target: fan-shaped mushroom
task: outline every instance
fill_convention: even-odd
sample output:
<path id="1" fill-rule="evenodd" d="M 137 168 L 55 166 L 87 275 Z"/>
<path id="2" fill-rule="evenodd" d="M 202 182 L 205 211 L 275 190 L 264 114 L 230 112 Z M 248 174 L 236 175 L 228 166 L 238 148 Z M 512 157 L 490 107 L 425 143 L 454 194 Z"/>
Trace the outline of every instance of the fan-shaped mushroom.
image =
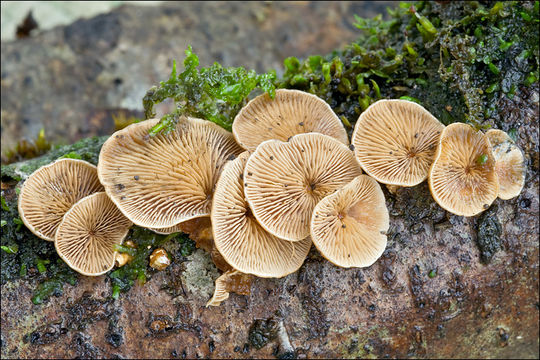
<path id="1" fill-rule="evenodd" d="M 39 237 L 48 241 L 54 241 L 55 233 L 63 217 L 73 204 L 90 194 L 104 190 L 98 178 L 95 166 L 85 161 L 74 159 L 61 159 L 41 167 L 29 176 L 21 188 L 18 201 L 19 215 L 27 228 Z"/>
<path id="2" fill-rule="evenodd" d="M 268 140 L 259 145 L 256 150 L 249 158 L 245 167 L 244 176 L 245 195 L 255 217 L 266 230 L 277 237 L 291 241 L 299 241 L 309 236 L 311 215 L 316 204 L 323 198 L 349 182 L 355 177 L 361 174 L 361 169 L 352 152 L 347 146 L 328 136 L 316 133 L 295 135 L 289 142 L 282 142 L 278 140 Z"/>
<path id="3" fill-rule="evenodd" d="M 356 156 L 363 170 L 378 181 L 384 184 L 406 186 L 414 186 L 426 179 L 433 161 L 440 133 L 445 127 L 438 120 L 419 104 L 405 100 L 379 100 L 371 105 L 360 116 L 355 126 L 352 138 Z"/>
<path id="4" fill-rule="evenodd" d="M 499 190 L 498 197 L 504 200 L 510 199 L 519 195 L 524 185 L 526 172 L 526 167 L 524 161 L 524 157 L 522 152 L 508 135 L 508 134 L 501 130 L 490 129 L 486 134 L 492 146 L 493 153 L 495 160 L 495 168 L 498 176 L 499 184 Z"/>
<path id="5" fill-rule="evenodd" d="M 436 202 L 445 209 L 457 215 L 468 216 L 473 216 L 487 209 L 497 197 L 499 189 L 497 174 L 495 170 L 495 160 L 493 156 L 491 146 L 486 136 L 482 133 L 473 129 L 469 124 L 455 123 L 446 127 L 441 134 L 440 141 L 435 158 L 430 171 L 429 184 L 432 195 Z"/>
<path id="6" fill-rule="evenodd" d="M 149 120 L 131 125 L 115 133 L 106 141 L 101 150 L 98 165 L 98 175 L 108 195 L 124 214 L 137 225 L 150 228 L 165 228 L 174 226 L 183 221 L 210 214 L 211 203 L 214 187 L 224 162 L 242 151 L 230 133 L 211 122 L 194 118 L 181 117 L 174 131 L 166 135 L 160 134 L 150 138 L 148 130 L 157 123 L 158 119 Z"/>
<path id="7" fill-rule="evenodd" d="M 234 160 L 226 164 L 216 186 L 211 216 L 211 221 L 213 225 L 214 241 L 216 247 L 225 260 L 234 268 L 244 273 L 251 274 L 261 277 L 282 277 L 296 271 L 304 261 L 311 247 L 311 241 L 309 237 L 296 243 L 280 239 L 267 232 L 258 222 L 252 214 L 244 195 L 243 172 L 250 153 L 244 152 Z"/>
<path id="8" fill-rule="evenodd" d="M 386 233 L 389 227 L 389 215 L 386 207 L 384 195 L 379 184 L 373 179 L 366 175 L 360 175 L 351 182 L 335 192 L 322 199 L 314 209 L 311 224 L 311 237 L 315 245 L 324 257 L 336 265 L 343 267 L 366 267 L 372 265 L 382 254 L 386 246 L 387 240 Z"/>
<path id="9" fill-rule="evenodd" d="M 251 100 L 237 115 L 233 123 L 232 130 L 236 140 L 245 150 L 254 151 L 259 144 L 266 140 L 275 139 L 284 141 L 297 134 L 313 132 L 320 133 L 330 136 L 347 145 L 349 144 L 347 133 L 341 121 L 325 101 L 314 95 L 297 90 L 278 89 L 273 100 L 266 93 Z"/>
<path id="10" fill-rule="evenodd" d="M 84 275 L 93 276 L 101 275 L 110 270 L 114 266 L 117 252 L 114 247 L 122 243 L 132 224 L 117 208 L 104 192 L 99 192 L 88 196 L 75 203 L 62 219 L 55 236 L 55 246 L 58 254 L 71 268 Z"/>

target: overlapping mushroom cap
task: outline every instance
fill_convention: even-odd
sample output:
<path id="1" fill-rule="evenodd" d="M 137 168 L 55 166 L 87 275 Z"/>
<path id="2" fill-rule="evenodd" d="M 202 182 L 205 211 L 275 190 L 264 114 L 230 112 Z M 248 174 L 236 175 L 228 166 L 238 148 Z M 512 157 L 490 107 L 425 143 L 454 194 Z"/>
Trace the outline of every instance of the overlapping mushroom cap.
<path id="1" fill-rule="evenodd" d="M 526 172 L 523 153 L 509 136 L 504 131 L 491 129 L 486 134 L 492 146 L 493 153 L 495 160 L 495 168 L 498 176 L 499 184 L 499 192 L 498 197 L 504 200 L 510 199 L 519 195 L 524 185 Z"/>
<path id="2" fill-rule="evenodd" d="M 487 209 L 497 197 L 499 189 L 497 174 L 495 170 L 495 161 L 488 138 L 481 132 L 475 130 L 469 125 L 461 123 L 455 123 L 446 127 L 442 133 L 434 162 L 430 170 L 429 185 L 433 197 L 440 206 L 456 215 L 473 216 Z"/>
<path id="3" fill-rule="evenodd" d="M 39 237 L 49 241 L 54 241 L 56 230 L 66 212 L 79 200 L 93 193 L 103 190 L 103 186 L 100 184 L 95 166 L 85 161 L 73 159 L 60 159 L 50 164 L 43 166 L 30 175 L 21 188 L 18 203 L 19 214 L 26 227 Z"/>
<path id="4" fill-rule="evenodd" d="M 292 241 L 299 241 L 309 236 L 311 215 L 316 204 L 323 198 L 349 182 L 361 173 L 361 169 L 352 152 L 346 145 L 328 136 L 316 133 L 295 135 L 288 143 L 277 140 L 268 140 L 259 145 L 256 150 L 248 159 L 244 173 L 245 195 L 254 215 L 259 222 L 267 231 L 280 238 Z"/>
<path id="5" fill-rule="evenodd" d="M 165 228 L 174 226 L 183 221 L 210 214 L 213 191 L 223 165 L 226 160 L 242 152 L 231 134 L 212 122 L 194 118 L 181 117 L 174 131 L 166 135 L 160 134 L 153 137 L 148 136 L 148 130 L 157 123 L 158 119 L 149 120 L 131 125 L 113 134 L 105 143 L 101 149 L 98 166 L 98 175 L 108 195 L 124 214 L 137 225 L 152 228 Z"/>
<path id="6" fill-rule="evenodd" d="M 382 254 L 386 246 L 387 240 L 386 233 L 389 227 L 389 213 L 386 207 L 384 195 L 379 184 L 372 178 L 366 175 L 360 175 L 347 185 L 321 200 L 314 209 L 311 224 L 311 237 L 315 245 L 324 257 L 336 265 L 343 267 L 366 267 L 372 265 Z"/>
<path id="7" fill-rule="evenodd" d="M 363 170 L 378 181 L 385 184 L 405 186 L 413 186 L 419 184 L 427 178 L 430 167 L 433 161 L 440 134 L 445 127 L 438 120 L 420 105 L 406 100 L 379 100 L 373 104 L 361 114 L 356 124 L 351 141 L 355 148 L 355 154 Z"/>
<path id="8" fill-rule="evenodd" d="M 211 216 L 211 221 L 213 225 L 214 243 L 219 252 L 230 265 L 243 273 L 251 274 L 261 277 L 273 277 L 280 278 L 296 271 L 304 261 L 311 247 L 311 241 L 309 237 L 301 241 L 293 242 L 280 239 L 267 232 L 258 222 L 252 214 L 244 195 L 244 187 L 243 176 L 245 165 L 249 156 L 249 152 L 244 152 L 234 160 L 227 163 L 216 186 Z"/>
<path id="9" fill-rule="evenodd" d="M 259 144 L 270 139 L 275 139 L 284 141 L 297 134 L 313 132 L 320 133 L 330 136 L 347 145 L 349 144 L 347 133 L 341 121 L 325 101 L 314 95 L 297 90 L 278 89 L 273 99 L 266 93 L 251 100 L 238 114 L 233 123 L 232 130 L 236 140 L 245 150 L 254 151 Z"/>
<path id="10" fill-rule="evenodd" d="M 114 266 L 116 255 L 115 245 L 122 243 L 132 224 L 118 209 L 104 192 L 98 192 L 82 199 L 72 206 L 62 219 L 55 236 L 55 246 L 58 254 L 71 268 L 84 275 L 93 276 L 101 275 L 110 270 Z"/>

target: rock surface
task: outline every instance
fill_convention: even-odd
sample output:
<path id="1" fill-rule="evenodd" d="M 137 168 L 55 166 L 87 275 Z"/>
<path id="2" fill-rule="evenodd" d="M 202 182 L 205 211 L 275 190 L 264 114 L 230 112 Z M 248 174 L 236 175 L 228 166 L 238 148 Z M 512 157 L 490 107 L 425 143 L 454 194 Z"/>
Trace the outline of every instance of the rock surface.
<path id="1" fill-rule="evenodd" d="M 539 251 L 538 247 L 539 215 L 538 188 L 539 184 L 538 85 L 519 89 L 512 100 L 500 100 L 499 109 L 506 114 L 507 124 L 519 127 L 517 143 L 525 152 L 528 170 L 525 188 L 518 197 L 506 201 L 496 200 L 488 214 L 467 218 L 452 215 L 440 208 L 431 198 L 426 183 L 412 188 L 398 188 L 393 194 L 384 189 L 391 217 L 387 248 L 381 259 L 368 269 L 341 269 L 327 262 L 313 249 L 301 270 L 282 279 L 255 279 L 250 296 L 233 295 L 219 307 L 205 308 L 218 273 L 207 254 L 198 250 L 188 258 L 188 265 L 175 262 L 164 271 L 158 272 L 143 286 L 137 286 L 113 301 L 108 277 L 80 277 L 77 286 L 65 285 L 64 294 L 41 305 L 33 305 L 30 299 L 37 281 L 32 277 L 2 285 L 1 358 L 99 357 L 144 358 L 266 358 L 273 357 L 326 358 L 443 357 L 538 358 L 539 284 Z M 163 55 L 163 59 L 148 67 L 155 78 L 147 77 L 149 86 L 168 73 L 168 56 Z M 255 53 L 234 63 L 225 55 L 219 60 L 228 65 L 258 66 L 256 60 L 271 61 Z M 138 60 L 121 69 L 107 70 L 110 74 L 124 74 L 128 83 L 130 71 L 143 70 Z M 107 16 L 134 21 L 134 8 L 125 7 Z M 272 53 L 276 58 L 297 55 L 300 44 L 285 51 Z M 182 280 L 182 291 L 172 296 L 163 288 Z M 12 184 L 2 185 L 6 197 L 15 196 Z M 318 6 L 300 3 L 296 15 Z M 126 99 L 128 93 L 116 89 L 112 99 Z M 99 55 L 101 44 L 88 45 Z M 496 231 L 479 231 L 500 224 Z M 95 106 L 88 100 L 87 112 Z M 319 52 L 307 47 L 306 54 Z M 191 41 L 194 45 L 203 43 L 200 39 Z M 73 81 L 66 75 L 62 81 Z M 288 28 L 275 30 L 288 33 Z M 272 3 L 278 8 L 286 5 Z"/>

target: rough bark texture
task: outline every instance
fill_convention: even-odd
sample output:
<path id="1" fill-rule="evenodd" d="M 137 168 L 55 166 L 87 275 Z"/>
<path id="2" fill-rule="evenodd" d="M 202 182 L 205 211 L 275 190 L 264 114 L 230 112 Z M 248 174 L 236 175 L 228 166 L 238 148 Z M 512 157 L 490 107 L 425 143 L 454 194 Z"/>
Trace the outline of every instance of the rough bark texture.
<path id="1" fill-rule="evenodd" d="M 250 296 L 231 295 L 221 306 L 208 308 L 204 306 L 212 294 L 215 280 L 219 274 L 207 253 L 197 249 L 185 263 L 174 262 L 166 271 L 158 272 L 143 286 L 137 285 L 117 300 L 112 299 L 107 277 L 90 278 L 81 276 L 76 286 L 65 285 L 63 296 L 52 298 L 43 305 L 35 305 L 30 301 L 39 276 L 31 276 L 2 285 L 2 358 L 97 357 L 157 358 L 234 357 L 250 358 L 287 357 L 331 358 L 382 357 L 509 357 L 538 358 L 539 284 L 538 269 L 539 187 L 538 86 L 520 88 L 512 100 L 501 100 L 498 106 L 509 123 L 519 127 L 517 143 L 525 152 L 528 170 L 525 188 L 518 197 L 507 201 L 498 200 L 483 214 L 470 218 L 455 216 L 441 209 L 431 198 L 426 183 L 412 188 L 400 188 L 393 194 L 384 190 L 391 217 L 388 246 L 382 258 L 368 269 L 341 269 L 327 262 L 313 249 L 301 270 L 282 279 L 255 279 Z M 126 7 L 101 18 L 106 23 L 112 19 L 132 18 L 137 10 Z M 148 86 L 163 78 L 170 54 L 157 56 L 162 59 L 159 67 L 148 81 Z M 182 280 L 184 291 L 173 297 L 163 288 Z M 146 66 L 137 60 L 123 68 L 110 70 L 110 74 L 139 71 L 131 66 Z M 14 183 L 3 183 L 2 190 L 8 201 L 15 198 Z M 260 54 L 233 64 L 249 67 Z M 57 29 L 44 37 L 61 35 L 63 29 Z M 286 50 L 283 54 L 298 54 L 297 47 Z M 166 10 L 145 9 L 144 11 L 163 11 L 160 16 L 170 16 Z M 298 11 L 291 21 L 300 15 L 303 4 L 298 4 Z M 4 65 L 4 48 L 14 44 L 2 45 L 2 61 Z M 92 100 L 87 100 L 87 110 L 91 109 Z M 151 14 L 148 19 L 155 19 L 158 14 Z"/>

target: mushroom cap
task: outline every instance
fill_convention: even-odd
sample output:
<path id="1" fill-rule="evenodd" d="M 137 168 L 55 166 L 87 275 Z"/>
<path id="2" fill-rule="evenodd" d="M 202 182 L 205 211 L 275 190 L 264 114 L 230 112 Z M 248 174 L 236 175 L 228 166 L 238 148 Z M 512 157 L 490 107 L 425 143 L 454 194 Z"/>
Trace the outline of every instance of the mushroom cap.
<path id="1" fill-rule="evenodd" d="M 299 90 L 277 89 L 274 100 L 266 93 L 255 98 L 242 108 L 233 121 L 232 131 L 236 140 L 245 150 L 254 151 L 259 144 L 266 140 L 275 139 L 284 141 L 297 134 L 312 132 L 321 133 L 330 136 L 347 145 L 349 141 L 347 133 L 341 121 L 326 102 L 317 96 Z"/>
<path id="2" fill-rule="evenodd" d="M 430 190 L 434 199 L 442 208 L 457 215 L 466 216 L 473 216 L 487 209 L 497 197 L 499 189 L 497 174 L 495 170 L 495 159 L 488 139 L 482 132 L 474 130 L 469 124 L 455 123 L 446 127 L 441 134 L 440 141 L 435 158 L 430 171 L 429 182 Z"/>
<path id="3" fill-rule="evenodd" d="M 346 267 L 366 267 L 372 265 L 383 253 L 387 243 L 386 233 L 389 227 L 389 214 L 385 202 L 385 197 L 379 184 L 372 178 L 366 175 L 360 175 L 340 189 L 321 200 L 317 205 L 314 210 L 311 222 L 311 237 L 315 245 L 324 257 L 337 266 Z"/>
<path id="4" fill-rule="evenodd" d="M 526 173 L 526 168 L 524 160 L 524 155 L 507 133 L 501 130 L 490 129 L 486 134 L 491 144 L 495 161 L 495 166 L 499 182 L 499 190 L 498 197 L 504 200 L 510 199 L 519 195 L 524 185 Z"/>
<path id="5" fill-rule="evenodd" d="M 311 247 L 311 241 L 309 237 L 301 241 L 293 242 L 280 239 L 269 233 L 261 226 L 252 214 L 244 195 L 243 172 L 250 153 L 245 152 L 226 164 L 216 186 L 214 201 L 212 206 L 211 221 L 213 225 L 214 243 L 218 251 L 231 266 L 243 273 L 251 274 L 261 277 L 283 277 L 298 270 L 304 261 Z"/>
<path id="6" fill-rule="evenodd" d="M 405 100 L 379 100 L 367 108 L 360 116 L 355 126 L 351 141 L 355 149 L 355 154 L 363 170 L 378 181 L 385 184 L 404 186 L 413 186 L 419 184 L 427 178 L 430 167 L 433 161 L 440 134 L 445 126 L 419 104 Z"/>
<path id="7" fill-rule="evenodd" d="M 98 177 L 96 167 L 86 161 L 66 158 L 57 160 L 50 164 L 41 167 L 29 176 L 22 186 L 18 200 L 18 208 L 19 214 L 26 227 L 37 236 L 48 241 L 54 241 L 56 230 L 66 212 L 79 200 L 95 192 L 104 191 Z"/>
<path id="8" fill-rule="evenodd" d="M 113 134 L 104 144 L 101 150 L 98 165 L 98 175 L 109 197 L 128 218 L 139 226 L 150 228 L 164 228 L 171 227 L 183 221 L 210 214 L 213 190 L 225 160 L 242 152 L 231 133 L 209 121 L 193 118 L 181 117 L 174 131 L 166 135 L 162 134 L 151 137 L 147 133 L 159 120 L 153 119 L 131 125 Z"/>
<path id="9" fill-rule="evenodd" d="M 65 214 L 58 228 L 55 239 L 55 247 L 58 254 L 72 269 L 84 275 L 91 276 L 101 275 L 112 269 L 115 263 L 116 255 L 115 245 L 122 243 L 132 225 L 131 221 L 124 216 L 104 192 L 98 192 L 81 199 Z"/>
<path id="10" fill-rule="evenodd" d="M 252 155 L 248 159 L 244 173 L 244 193 L 255 217 L 266 230 L 277 237 L 291 241 L 299 241 L 309 236 L 311 216 L 316 204 L 323 198 L 351 181 L 361 173 L 361 169 L 352 152 L 346 145 L 328 136 L 316 133 L 294 135 L 288 143 L 277 140 L 268 140 L 260 144 Z"/>
<path id="11" fill-rule="evenodd" d="M 229 297 L 229 293 L 234 292 L 241 295 L 249 295 L 251 290 L 251 285 L 253 278 L 253 276 L 239 272 L 238 270 L 232 269 L 225 272 L 215 280 L 215 288 L 213 296 L 207 303 L 205 307 L 212 306 L 218 306 Z"/>

